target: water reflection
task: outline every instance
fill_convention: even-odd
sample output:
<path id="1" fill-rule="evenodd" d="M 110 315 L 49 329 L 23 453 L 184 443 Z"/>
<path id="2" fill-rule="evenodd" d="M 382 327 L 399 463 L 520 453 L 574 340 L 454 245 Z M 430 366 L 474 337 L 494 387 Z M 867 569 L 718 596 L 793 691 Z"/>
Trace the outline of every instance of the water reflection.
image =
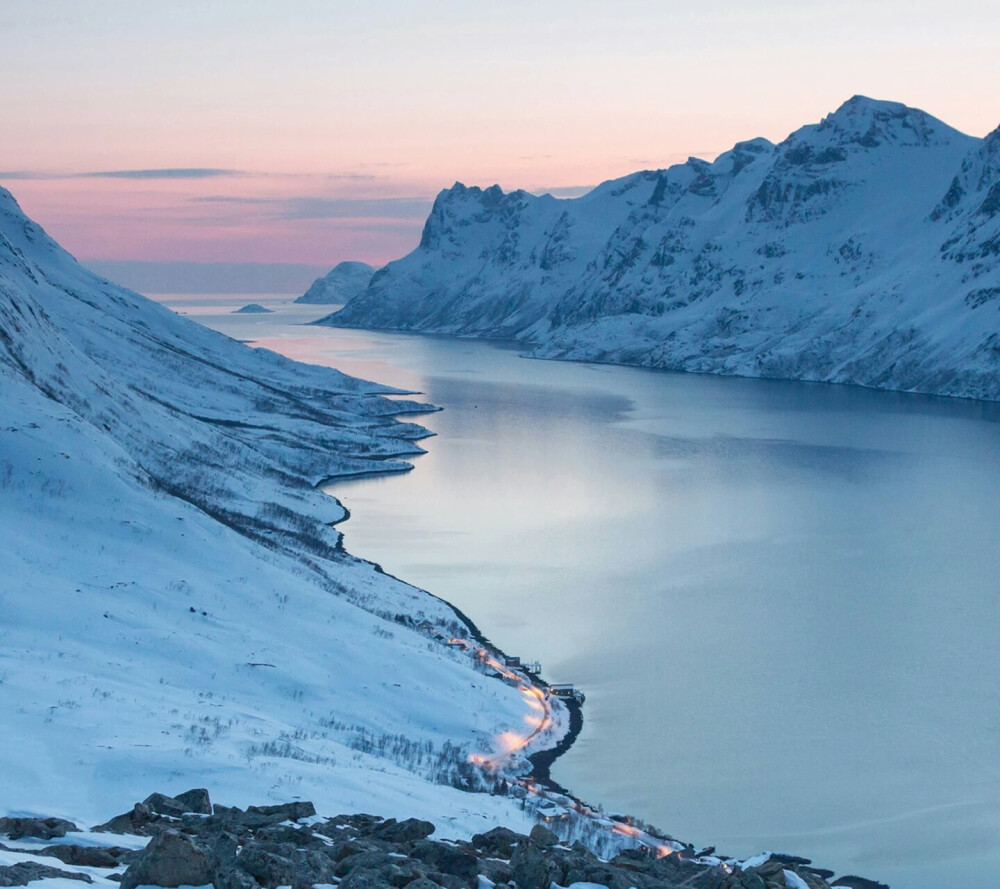
<path id="1" fill-rule="evenodd" d="M 506 650 L 542 661 L 548 679 L 575 682 L 587 690 L 586 726 L 578 745 L 554 769 L 554 777 L 590 800 L 638 814 L 685 838 L 738 854 L 777 847 L 913 889 L 983 880 L 1000 864 L 1000 667 L 997 654 L 1000 503 L 1000 410 L 993 405 L 826 386 L 651 373 L 630 369 L 521 360 L 515 349 L 476 342 L 289 326 L 320 310 L 297 307 L 271 316 L 221 318 L 219 327 L 294 356 L 423 393 L 446 410 L 421 419 L 438 434 L 409 475 L 339 484 L 333 489 L 354 514 L 344 527 L 347 548 L 456 603 Z"/>

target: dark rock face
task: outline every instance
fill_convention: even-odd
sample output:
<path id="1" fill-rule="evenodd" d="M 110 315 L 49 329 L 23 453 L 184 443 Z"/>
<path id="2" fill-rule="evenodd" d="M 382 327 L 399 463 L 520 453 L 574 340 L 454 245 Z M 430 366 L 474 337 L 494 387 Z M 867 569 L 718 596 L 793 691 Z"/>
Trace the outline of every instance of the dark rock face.
<path id="1" fill-rule="evenodd" d="M 501 826 L 473 837 L 471 842 L 430 840 L 435 825 L 418 819 L 398 821 L 365 814 L 341 815 L 312 823 L 300 823 L 315 816 L 315 807 L 308 801 L 243 809 L 212 804 L 206 791 L 196 790 L 174 797 L 154 793 L 100 829 L 153 837 L 143 851 L 58 844 L 32 850 L 70 865 L 111 869 L 128 863 L 125 875 L 107 874 L 125 889 L 146 885 L 166 887 L 213 885 L 214 889 L 310 889 L 317 884 L 339 884 L 339 889 L 478 889 L 480 876 L 503 889 L 548 889 L 554 884 L 592 883 L 616 889 L 786 889 L 784 870 L 794 872 L 812 889 L 888 889 L 881 884 L 853 876 L 829 883 L 830 873 L 811 866 L 809 860 L 776 853 L 758 866 L 742 869 L 733 861 L 714 859 L 699 861 L 693 846 L 659 859 L 643 848 L 622 851 L 610 862 L 601 860 L 578 841 L 568 848 L 552 830 L 537 824 L 527 837 Z M 90 876 L 35 863 L 0 868 L 0 889 L 54 876 L 92 882 Z M 58 831 L 70 824 L 52 819 L 4 819 L 7 828 Z"/>
<path id="2" fill-rule="evenodd" d="M 561 883 L 561 870 L 554 859 L 550 856 L 545 855 L 539 846 L 530 842 L 523 842 L 516 848 L 510 862 L 515 882 L 520 889 L 547 889 L 552 882 Z"/>
<path id="3" fill-rule="evenodd" d="M 415 819 L 408 819 L 402 822 L 398 822 L 394 819 L 389 819 L 372 831 L 371 836 L 376 839 L 383 840 L 387 842 L 398 843 L 410 842 L 425 839 L 435 831 L 435 827 L 432 823 Z"/>
<path id="4" fill-rule="evenodd" d="M 237 861 L 238 865 L 266 889 L 274 889 L 279 885 L 288 885 L 292 883 L 295 867 L 291 857 L 295 854 L 294 846 L 279 844 L 270 848 L 260 845 L 245 846 Z"/>
<path id="5" fill-rule="evenodd" d="M 208 815 L 212 814 L 212 806 L 207 789 L 192 789 L 173 798 L 161 793 L 153 793 L 141 803 L 136 803 L 131 811 L 114 817 L 107 822 L 94 828 L 95 831 L 123 834 L 153 835 L 161 829 L 156 826 L 162 818 L 178 818 L 188 813 Z"/>
<path id="6" fill-rule="evenodd" d="M 212 815 L 212 806 L 208 790 L 201 788 L 197 788 L 185 792 L 176 796 L 175 799 L 186 807 L 186 811 L 192 813 L 208 815 Z"/>
<path id="7" fill-rule="evenodd" d="M 536 824 L 529 833 L 529 840 L 534 843 L 541 846 L 554 846 L 560 841 L 556 834 L 541 824 Z"/>
<path id="8" fill-rule="evenodd" d="M 476 834 L 472 839 L 473 846 L 487 854 L 501 858 L 509 858 L 513 852 L 513 847 L 525 838 L 506 827 L 497 827 L 484 834 Z"/>
<path id="9" fill-rule="evenodd" d="M 9 818 L 0 818 L 0 834 L 8 835 L 13 840 L 29 837 L 44 839 L 48 839 L 64 837 L 68 831 L 78 831 L 78 827 L 73 823 L 64 819 L 50 817 L 46 818 L 35 818 L 21 817 Z"/>
<path id="10" fill-rule="evenodd" d="M 92 883 L 93 879 L 89 875 L 66 871 L 50 866 L 27 862 L 21 862 L 10 866 L 0 867 L 0 887 L 25 886 L 34 881 L 52 878 L 63 878 L 81 881 L 87 883 Z"/>
<path id="11" fill-rule="evenodd" d="M 271 819 L 277 818 L 281 821 L 288 820 L 292 821 L 315 816 L 316 812 L 314 805 L 310 802 L 292 802 L 280 805 L 264 806 L 250 806 L 247 810 L 248 815 L 262 816 Z"/>
<path id="12" fill-rule="evenodd" d="M 458 847 L 432 841 L 424 840 L 413 845 L 410 854 L 442 873 L 454 876 L 464 881 L 474 885 L 478 871 L 478 861 L 475 855 L 471 852 Z"/>
<path id="13" fill-rule="evenodd" d="M 121 882 L 122 889 L 133 889 L 140 885 L 152 885 L 164 887 L 175 887 L 183 885 L 200 886 L 213 882 L 218 861 L 212 850 L 190 836 L 171 830 L 166 830 L 156 836 L 126 871 Z"/>
<path id="14" fill-rule="evenodd" d="M 47 847 L 36 854 L 55 858 L 68 865 L 103 868 L 114 868 L 133 859 L 138 854 L 119 847 L 100 847 L 60 844 Z"/>

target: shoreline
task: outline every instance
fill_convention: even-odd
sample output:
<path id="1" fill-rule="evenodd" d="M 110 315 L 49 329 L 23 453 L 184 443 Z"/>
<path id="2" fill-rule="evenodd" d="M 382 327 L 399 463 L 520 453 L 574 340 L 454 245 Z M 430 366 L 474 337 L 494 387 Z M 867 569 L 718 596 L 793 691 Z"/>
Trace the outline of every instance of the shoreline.
<path id="1" fill-rule="evenodd" d="M 526 778 L 553 792 L 566 796 L 582 805 L 586 805 L 583 800 L 551 778 L 551 767 L 563 755 L 570 750 L 582 731 L 583 721 L 582 703 L 574 697 L 563 701 L 569 714 L 569 725 L 566 732 L 554 747 L 540 750 L 526 757 L 532 767 Z M 380 563 L 352 554 L 344 545 L 344 532 L 337 532 L 341 534 L 337 546 L 338 551 L 371 566 L 377 572 L 419 590 L 449 608 L 461 624 L 465 626 L 474 641 L 504 657 L 508 654 L 494 644 L 470 617 L 455 604 L 425 589 L 418 587 L 386 571 Z M 340 475 L 338 481 L 349 481 L 355 478 L 384 476 L 388 477 L 412 470 L 412 465 L 405 470 L 389 470 L 365 472 L 363 476 Z M 345 514 L 342 518 L 328 525 L 335 528 L 351 519 L 351 512 L 335 494 L 324 492 L 335 500 Z M 526 677 L 538 688 L 547 687 L 540 677 L 526 672 Z M 331 483 L 326 481 L 315 486 L 319 489 Z"/>
<path id="2" fill-rule="evenodd" d="M 805 378 L 762 375 L 705 370 L 694 370 L 635 362 L 616 361 L 598 358 L 569 357 L 564 355 L 536 354 L 543 344 L 508 337 L 476 334 L 442 333 L 437 331 L 349 324 L 321 324 L 319 319 L 307 325 L 337 329 L 408 335 L 440 339 L 464 341 L 481 341 L 519 352 L 519 357 L 529 360 L 625 368 L 663 374 L 713 377 L 774 383 L 788 383 L 849 388 L 911 397 L 977 403 L 1000 407 L 1000 397 L 993 398 L 964 394 L 884 387 L 856 381 L 822 380 Z"/>

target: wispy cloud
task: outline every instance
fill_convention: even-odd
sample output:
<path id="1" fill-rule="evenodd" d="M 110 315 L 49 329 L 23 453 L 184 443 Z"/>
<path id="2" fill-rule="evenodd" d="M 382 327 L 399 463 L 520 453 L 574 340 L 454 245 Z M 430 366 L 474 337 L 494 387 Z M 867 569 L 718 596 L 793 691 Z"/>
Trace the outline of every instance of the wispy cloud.
<path id="1" fill-rule="evenodd" d="M 104 178 L 150 180 L 163 179 L 201 179 L 244 175 L 242 171 L 212 168 L 165 168 L 157 169 L 120 170 L 86 172 L 74 174 L 74 178 Z"/>
<path id="2" fill-rule="evenodd" d="M 429 197 L 388 197 L 383 198 L 295 198 L 287 203 L 282 213 L 283 218 L 290 219 L 356 218 L 426 218 L 434 201 Z"/>
<path id="3" fill-rule="evenodd" d="M 433 203 L 432 197 L 336 198 L 302 196 L 283 198 L 265 198 L 217 195 L 191 197 L 190 202 L 199 203 L 266 206 L 272 208 L 277 218 L 289 220 L 322 219 L 362 219 L 366 218 L 415 219 L 423 220 L 428 214 Z"/>
<path id="4" fill-rule="evenodd" d="M 141 180 L 168 180 L 201 179 L 247 175 L 242 171 L 211 168 L 166 168 L 160 169 L 109 170 L 105 171 L 89 171 L 70 173 L 59 173 L 39 171 L 0 171 L 0 180 L 53 180 L 76 179 L 118 179 Z"/>

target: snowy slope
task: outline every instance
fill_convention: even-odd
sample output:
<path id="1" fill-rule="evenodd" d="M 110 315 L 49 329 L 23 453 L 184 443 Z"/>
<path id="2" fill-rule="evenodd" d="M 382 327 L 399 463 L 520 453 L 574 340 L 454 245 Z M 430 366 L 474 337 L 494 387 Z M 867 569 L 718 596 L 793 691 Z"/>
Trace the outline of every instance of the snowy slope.
<path id="1" fill-rule="evenodd" d="M 459 630 L 448 606 L 344 554 L 330 522 L 344 517 L 341 506 L 314 487 L 333 474 L 405 467 L 394 455 L 414 454 L 422 429 L 390 418 L 402 408 L 371 384 L 240 345 L 86 271 L 22 214 L 10 194 L 0 189 L 0 553 L 0 807 L 96 820 L 128 807 L 152 786 L 170 792 L 201 784 L 236 804 L 303 796 L 330 810 L 428 817 L 456 836 L 501 821 L 518 825 L 524 817 L 505 801 L 440 785 L 463 777 L 470 752 L 495 749 L 499 734 L 529 726 L 534 710 L 523 694 L 475 670 L 471 660 L 393 618 L 400 614 Z"/>
<path id="2" fill-rule="evenodd" d="M 344 261 L 335 266 L 326 276 L 316 279 L 305 293 L 294 301 L 298 303 L 317 304 L 343 304 L 361 293 L 366 289 L 375 270 L 372 266 L 362 262 L 352 261 Z"/>
<path id="3" fill-rule="evenodd" d="M 581 198 L 565 200 L 456 185 L 438 196 L 417 250 L 375 274 L 368 290 L 322 323 L 522 339 L 534 346 L 535 356 L 625 363 L 690 371 L 855 383 L 876 387 L 1000 399 L 1000 129 L 981 141 L 958 132 L 923 112 L 895 103 L 854 97 L 818 124 L 803 127 L 776 146 L 762 139 L 740 143 L 711 163 L 693 158 L 687 163 L 606 183 Z"/>

